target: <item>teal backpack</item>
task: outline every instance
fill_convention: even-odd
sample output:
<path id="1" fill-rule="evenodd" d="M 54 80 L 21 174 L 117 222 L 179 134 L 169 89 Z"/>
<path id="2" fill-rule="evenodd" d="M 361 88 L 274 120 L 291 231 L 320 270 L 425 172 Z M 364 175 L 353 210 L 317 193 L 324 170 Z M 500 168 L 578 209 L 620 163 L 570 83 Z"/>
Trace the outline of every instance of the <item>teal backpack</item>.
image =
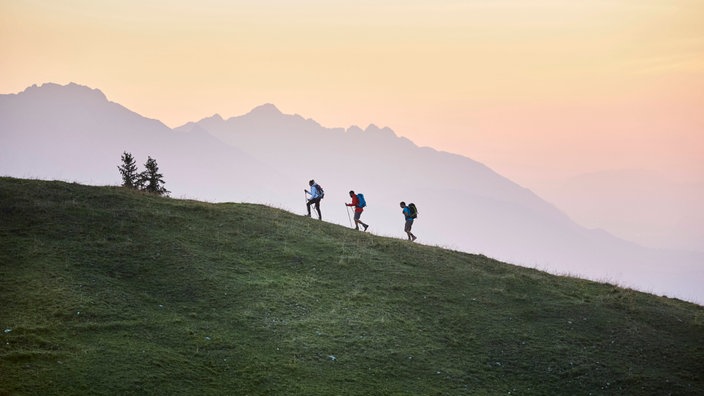
<path id="1" fill-rule="evenodd" d="M 357 207 L 363 208 L 366 207 L 366 201 L 364 195 L 361 193 L 359 193 L 358 195 L 357 193 L 358 203 Z"/>

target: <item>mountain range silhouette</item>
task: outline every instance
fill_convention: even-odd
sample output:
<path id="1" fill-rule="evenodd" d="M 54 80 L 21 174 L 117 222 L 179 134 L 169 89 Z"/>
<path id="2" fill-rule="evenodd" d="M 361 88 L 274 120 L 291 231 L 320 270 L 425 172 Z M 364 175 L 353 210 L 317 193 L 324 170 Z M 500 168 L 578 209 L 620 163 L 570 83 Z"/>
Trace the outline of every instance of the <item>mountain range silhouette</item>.
<path id="1" fill-rule="evenodd" d="M 347 207 L 349 189 L 364 193 L 368 203 L 362 218 L 375 234 L 404 237 L 399 201 L 415 202 L 420 214 L 413 229 L 420 242 L 485 255 L 508 262 L 563 274 L 610 282 L 654 293 L 704 303 L 704 294 L 699 285 L 704 277 L 704 253 L 649 249 L 615 237 L 603 231 L 585 229 L 538 196 L 473 159 L 417 145 L 388 128 L 368 127 L 328 128 L 299 115 L 284 114 L 273 104 L 262 104 L 244 115 L 223 119 L 219 114 L 172 129 L 157 120 L 148 119 L 108 99 L 101 91 L 76 84 L 60 85 L 51 83 L 30 87 L 18 94 L 0 95 L 0 174 L 13 177 L 66 180 L 95 185 L 119 185 L 121 181 L 117 168 L 123 151 L 132 153 L 141 169 L 149 156 L 157 160 L 172 197 L 221 202 L 257 202 L 304 214 L 307 181 L 315 178 L 327 191 L 322 206 L 323 220 L 349 226 Z"/>

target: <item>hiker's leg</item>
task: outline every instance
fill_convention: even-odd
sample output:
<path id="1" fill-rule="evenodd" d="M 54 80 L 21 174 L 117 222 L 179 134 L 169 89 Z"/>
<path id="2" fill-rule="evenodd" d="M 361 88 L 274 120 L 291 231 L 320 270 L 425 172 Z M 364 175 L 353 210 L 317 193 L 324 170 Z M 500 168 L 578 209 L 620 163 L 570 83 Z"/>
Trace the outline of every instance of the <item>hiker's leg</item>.
<path id="1" fill-rule="evenodd" d="M 308 200 L 306 205 L 307 207 L 307 213 L 310 218 L 311 212 L 311 211 L 310 207 L 313 202 L 311 201 L 313 200 Z"/>
<path id="2" fill-rule="evenodd" d="M 364 228 L 364 230 L 365 232 L 369 225 L 361 221 L 361 219 L 360 219 L 363 212 L 359 212 L 359 216 L 356 218 L 359 224 L 361 224 Z"/>
<path id="3" fill-rule="evenodd" d="M 413 223 L 413 220 L 406 220 L 405 227 L 404 229 L 408 236 L 408 240 L 411 241 L 415 239 L 415 237 L 411 232 L 412 227 Z"/>
<path id="4" fill-rule="evenodd" d="M 320 220 L 322 220 L 322 217 L 320 209 L 320 198 L 317 198 L 315 204 L 315 208 L 318 214 Z"/>

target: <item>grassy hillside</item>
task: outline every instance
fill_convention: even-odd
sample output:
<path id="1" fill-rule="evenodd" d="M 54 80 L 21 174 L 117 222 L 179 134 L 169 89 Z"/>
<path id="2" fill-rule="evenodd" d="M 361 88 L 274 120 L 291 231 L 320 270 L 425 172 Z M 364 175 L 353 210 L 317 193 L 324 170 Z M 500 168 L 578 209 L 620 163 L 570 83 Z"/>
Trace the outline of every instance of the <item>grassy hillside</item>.
<path id="1" fill-rule="evenodd" d="M 555 276 L 477 256 L 367 234 L 260 205 L 244 204 L 213 204 L 156 197 L 118 188 L 0 178 L 0 394 L 284 394 L 288 395 L 613 394 L 704 395 L 704 307 L 588 281 Z"/>

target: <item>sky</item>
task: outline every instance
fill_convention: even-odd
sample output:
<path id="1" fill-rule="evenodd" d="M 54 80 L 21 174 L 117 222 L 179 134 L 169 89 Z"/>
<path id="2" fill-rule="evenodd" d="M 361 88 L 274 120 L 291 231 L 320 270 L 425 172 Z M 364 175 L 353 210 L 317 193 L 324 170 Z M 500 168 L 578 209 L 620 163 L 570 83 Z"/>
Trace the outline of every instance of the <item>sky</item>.
<path id="1" fill-rule="evenodd" d="M 560 191 L 560 183 L 589 173 L 632 170 L 652 172 L 670 183 L 704 186 L 704 0 L 403 0 L 348 1 L 326 0 L 285 1 L 281 0 L 102 0 L 0 0 L 0 93 L 17 93 L 34 84 L 73 82 L 102 90 L 110 100 L 173 128 L 217 113 L 225 118 L 240 115 L 263 103 L 274 103 L 282 112 L 312 118 L 327 127 L 386 126 L 417 144 L 468 156 L 485 164 L 510 179 L 555 201 L 571 199 Z M 583 206 L 572 214 L 587 223 L 592 216 Z"/>

